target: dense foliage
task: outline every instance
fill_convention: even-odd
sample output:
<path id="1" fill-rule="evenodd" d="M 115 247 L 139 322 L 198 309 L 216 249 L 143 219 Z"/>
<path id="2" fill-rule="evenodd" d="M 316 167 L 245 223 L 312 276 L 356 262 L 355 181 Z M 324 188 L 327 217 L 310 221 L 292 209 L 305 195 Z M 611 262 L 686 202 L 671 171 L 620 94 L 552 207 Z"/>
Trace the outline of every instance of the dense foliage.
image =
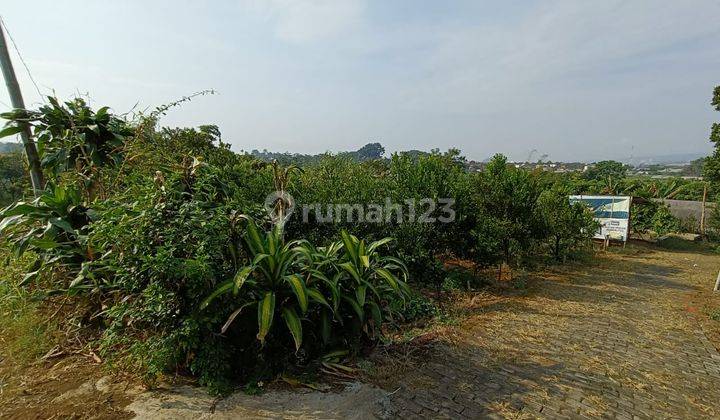
<path id="1" fill-rule="evenodd" d="M 720 181 L 720 123 L 712 123 L 709 139 L 714 145 L 714 150 L 712 155 L 706 158 L 703 170 L 705 178 L 716 183 Z M 720 86 L 715 87 L 711 101 L 711 104 L 716 111 L 720 111 Z"/>
<path id="2" fill-rule="evenodd" d="M 215 126 L 170 129 L 156 127 L 157 112 L 130 122 L 104 108 L 94 111 L 79 99 L 62 104 L 53 99 L 37 111 L 20 110 L 4 115 L 12 128 L 19 122 L 30 123 L 38 140 L 47 187 L 37 199 L 15 202 L 1 211 L 0 234 L 11 244 L 16 255 L 31 259 L 21 286 L 39 296 L 72 298 L 82 310 L 77 322 L 99 332 L 98 344 L 109 361 L 143 373 L 150 380 L 167 371 L 190 372 L 217 391 L 227 390 L 231 379 L 270 374 L 291 365 L 314 363 L 328 353 L 357 352 L 370 347 L 382 336 L 384 325 L 434 312 L 408 285 L 441 287 L 447 276 L 443 262 L 450 257 L 473 259 L 479 267 L 500 264 L 519 265 L 528 258 L 563 260 L 587 246 L 596 226 L 586 208 L 569 205 L 567 194 L 576 187 L 566 181 L 512 167 L 502 155 L 495 156 L 482 173 L 468 172 L 460 151 L 397 154 L 382 160 L 383 146 L 370 144 L 355 155 L 322 156 L 295 170 L 232 152 Z M 287 219 L 268 216 L 266 198 L 273 191 L 294 196 L 295 212 Z M 389 204 L 391 212 L 371 219 L 369 209 Z M 284 216 L 291 208 L 282 200 L 269 203 Z M 331 206 L 337 212 L 330 221 L 321 217 Z M 351 218 L 353 209 L 365 213 L 362 221 Z M 579 182 L 606 182 L 604 175 Z M 352 205 L 344 214 L 335 205 Z M 319 204 L 306 212 L 301 204 Z"/>
<path id="3" fill-rule="evenodd" d="M 27 188 L 27 181 L 23 164 L 23 155 L 18 151 L 13 151 L 8 153 L 4 153 L 0 152 L 0 206 L 5 206 L 13 202 L 22 198 L 23 194 Z"/>

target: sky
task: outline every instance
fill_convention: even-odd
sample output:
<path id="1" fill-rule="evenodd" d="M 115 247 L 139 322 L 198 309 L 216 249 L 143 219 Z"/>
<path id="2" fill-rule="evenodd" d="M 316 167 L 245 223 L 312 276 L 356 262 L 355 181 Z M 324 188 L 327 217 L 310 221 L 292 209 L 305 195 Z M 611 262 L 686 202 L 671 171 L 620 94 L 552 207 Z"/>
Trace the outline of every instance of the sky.
<path id="1" fill-rule="evenodd" d="M 92 106 L 109 106 L 118 113 L 148 110 L 201 90 L 214 89 L 218 94 L 199 97 L 171 111 L 160 123 L 171 127 L 216 124 L 235 151 L 258 149 L 304 153 L 353 150 L 369 142 L 381 142 L 388 151 L 460 148 L 470 159 L 482 160 L 497 152 L 522 161 L 533 151 L 554 161 L 584 161 L 710 151 L 709 129 L 720 115 L 709 106 L 713 87 L 720 84 L 720 0 L 549 1 L 317 0 L 209 1 L 25 1 L 6 1 L 0 12 L 42 94 L 67 99 L 78 95 L 89 96 Z M 28 107 L 38 107 L 43 101 L 13 49 L 15 68 Z M 0 88 L 0 109 L 9 109 L 8 93 Z"/>

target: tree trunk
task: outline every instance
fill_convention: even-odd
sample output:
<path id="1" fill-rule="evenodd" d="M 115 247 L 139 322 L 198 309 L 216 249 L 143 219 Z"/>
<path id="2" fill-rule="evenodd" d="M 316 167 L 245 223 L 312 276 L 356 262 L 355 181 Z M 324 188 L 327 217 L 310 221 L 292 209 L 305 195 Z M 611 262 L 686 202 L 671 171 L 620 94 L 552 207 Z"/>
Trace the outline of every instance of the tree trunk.
<path id="1" fill-rule="evenodd" d="M 556 236 L 555 241 L 555 257 L 557 261 L 560 261 L 560 237 L 558 236 Z"/>

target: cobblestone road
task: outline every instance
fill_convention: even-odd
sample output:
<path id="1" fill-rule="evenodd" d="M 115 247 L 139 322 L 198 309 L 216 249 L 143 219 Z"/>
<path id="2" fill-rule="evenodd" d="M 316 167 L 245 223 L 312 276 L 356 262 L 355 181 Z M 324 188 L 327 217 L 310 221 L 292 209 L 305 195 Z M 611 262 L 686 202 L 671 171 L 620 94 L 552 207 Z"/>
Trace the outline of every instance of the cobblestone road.
<path id="1" fill-rule="evenodd" d="M 640 251 L 641 253 L 610 257 L 592 268 L 569 277 L 563 273 L 548 273 L 549 279 L 530 281 L 525 297 L 481 297 L 470 309 L 473 315 L 458 328 L 451 344 L 442 344 L 426 362 L 399 377 L 393 385 L 398 390 L 386 398 L 375 414 L 380 417 L 425 418 L 611 418 L 624 419 L 647 418 L 718 418 L 720 414 L 720 356 L 691 315 L 685 297 L 701 288 L 711 288 L 720 262 L 716 256 Z"/>

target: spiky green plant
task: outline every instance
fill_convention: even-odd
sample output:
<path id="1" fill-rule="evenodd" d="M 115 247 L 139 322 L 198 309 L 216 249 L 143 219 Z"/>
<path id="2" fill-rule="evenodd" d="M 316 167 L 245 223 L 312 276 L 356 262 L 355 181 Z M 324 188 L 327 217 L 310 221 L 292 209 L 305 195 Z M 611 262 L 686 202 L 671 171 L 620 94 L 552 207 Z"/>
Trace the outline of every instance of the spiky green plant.
<path id="1" fill-rule="evenodd" d="M 343 230 L 341 234 L 344 252 L 339 261 L 338 266 L 341 273 L 337 282 L 338 293 L 341 299 L 357 316 L 361 324 L 365 325 L 365 320 L 368 312 L 373 322 L 373 328 L 369 335 L 375 336 L 384 318 L 384 313 L 388 314 L 388 302 L 394 299 L 404 299 L 410 290 L 406 283 L 408 272 L 404 263 L 397 258 L 381 254 L 378 249 L 391 242 L 392 238 L 384 238 L 368 244 Z"/>
<path id="2" fill-rule="evenodd" d="M 308 289 L 305 281 L 295 265 L 299 255 L 293 248 L 298 243 L 294 241 L 283 243 L 281 229 L 277 226 L 264 233 L 251 218 L 244 216 L 247 221 L 246 233 L 243 239 L 250 263 L 237 271 L 234 278 L 223 283 L 201 303 L 201 308 L 206 308 L 216 297 L 229 293 L 238 298 L 239 305 L 231 314 L 220 331 L 224 333 L 238 316 L 248 307 L 257 306 L 258 331 L 257 338 L 263 345 L 276 317 L 276 313 L 280 313 L 295 342 L 296 350 L 302 345 L 302 326 L 301 317 L 307 313 L 311 301 L 317 300 L 316 294 Z"/>
<path id="3" fill-rule="evenodd" d="M 93 251 L 87 244 L 87 231 L 90 220 L 88 208 L 83 205 L 83 201 L 78 190 L 71 187 L 63 187 L 50 184 L 42 195 L 31 202 L 18 202 L 0 211 L 0 232 L 9 242 L 18 258 L 28 251 L 34 251 L 38 256 L 23 280 L 24 284 L 36 279 L 43 266 L 50 265 L 55 270 L 61 270 L 73 274 L 82 273 L 81 265 L 93 258 Z M 82 278 L 70 283 L 69 287 L 80 287 Z M 64 288 L 69 285 L 59 284 L 53 287 Z"/>
<path id="4" fill-rule="evenodd" d="M 327 344 L 333 336 L 344 337 L 348 332 L 336 328 L 345 328 L 348 317 L 356 319 L 362 330 L 374 337 L 383 321 L 389 302 L 398 299 L 403 299 L 409 290 L 405 282 L 407 271 L 403 263 L 397 258 L 381 255 L 378 249 L 392 240 L 387 238 L 368 244 L 343 230 L 342 241 L 332 243 L 326 247 L 316 247 L 304 240 L 283 242 L 281 229 L 278 225 L 265 233 L 248 217 L 242 216 L 247 222 L 246 232 L 243 239 L 250 263 L 238 269 L 234 277 L 218 286 L 201 304 L 201 308 L 205 308 L 220 295 L 231 294 L 236 297 L 237 305 L 221 329 L 222 334 L 248 307 L 257 306 L 258 333 L 257 337 L 263 345 L 277 318 L 282 318 L 294 341 L 297 351 L 303 344 L 303 325 L 312 325 Z"/>

